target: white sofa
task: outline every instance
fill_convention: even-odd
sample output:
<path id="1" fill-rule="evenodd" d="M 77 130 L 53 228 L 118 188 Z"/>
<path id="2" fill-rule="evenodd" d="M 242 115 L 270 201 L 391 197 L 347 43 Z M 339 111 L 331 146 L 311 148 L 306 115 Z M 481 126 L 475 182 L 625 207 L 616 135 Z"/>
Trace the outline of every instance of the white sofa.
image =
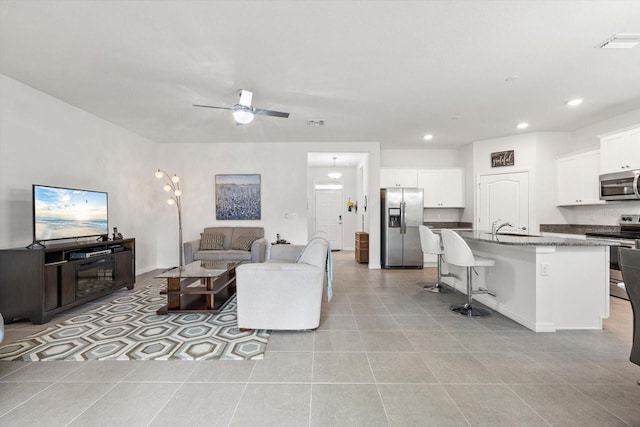
<path id="1" fill-rule="evenodd" d="M 238 327 L 242 329 L 293 330 L 316 329 L 320 323 L 320 315 L 329 247 L 328 241 L 324 237 L 314 236 L 306 246 L 298 245 L 273 245 L 269 251 L 269 257 L 265 263 L 255 264 L 242 264 L 236 268 L 236 283 Z"/>

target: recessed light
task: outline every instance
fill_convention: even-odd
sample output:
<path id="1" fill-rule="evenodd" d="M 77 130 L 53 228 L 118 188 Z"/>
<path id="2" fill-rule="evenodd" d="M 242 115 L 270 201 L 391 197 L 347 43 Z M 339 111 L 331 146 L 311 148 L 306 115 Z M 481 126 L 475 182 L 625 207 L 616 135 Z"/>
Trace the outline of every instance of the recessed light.
<path id="1" fill-rule="evenodd" d="M 640 44 L 640 34 L 616 34 L 602 43 L 596 47 L 609 49 L 612 48 L 632 48 Z"/>
<path id="2" fill-rule="evenodd" d="M 526 122 L 520 122 L 522 123 L 518 123 L 516 127 L 518 128 L 516 129 L 525 129 L 530 125 Z"/>
<path id="3" fill-rule="evenodd" d="M 569 106 L 577 106 L 581 104 L 582 104 L 583 100 L 582 98 L 578 98 L 568 101 L 567 104 Z"/>
<path id="4" fill-rule="evenodd" d="M 307 125 L 313 127 L 325 126 L 325 120 L 321 119 L 317 120 L 307 120 Z"/>
<path id="5" fill-rule="evenodd" d="M 433 139 L 433 135 L 431 134 L 425 134 L 423 138 L 424 140 L 429 141 Z"/>

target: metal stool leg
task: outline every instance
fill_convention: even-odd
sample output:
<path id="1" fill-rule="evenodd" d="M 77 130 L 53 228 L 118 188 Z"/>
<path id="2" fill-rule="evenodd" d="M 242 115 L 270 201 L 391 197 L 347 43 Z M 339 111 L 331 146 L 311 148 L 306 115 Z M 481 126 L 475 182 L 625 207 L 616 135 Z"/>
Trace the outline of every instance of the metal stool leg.
<path id="1" fill-rule="evenodd" d="M 472 301 L 473 294 L 472 277 L 472 267 L 467 267 L 467 290 L 468 302 L 465 304 L 454 304 L 450 306 L 450 310 L 465 315 L 469 317 L 476 316 L 488 316 L 492 314 L 492 311 L 488 309 L 473 306 Z"/>
<path id="2" fill-rule="evenodd" d="M 423 287 L 424 289 L 434 293 L 441 293 L 445 294 L 454 293 L 455 290 L 443 285 L 441 281 L 442 276 L 441 269 L 442 255 L 438 253 L 437 258 L 437 280 L 436 284 L 430 285 L 426 285 Z M 449 276 L 451 275 L 446 275 Z"/>

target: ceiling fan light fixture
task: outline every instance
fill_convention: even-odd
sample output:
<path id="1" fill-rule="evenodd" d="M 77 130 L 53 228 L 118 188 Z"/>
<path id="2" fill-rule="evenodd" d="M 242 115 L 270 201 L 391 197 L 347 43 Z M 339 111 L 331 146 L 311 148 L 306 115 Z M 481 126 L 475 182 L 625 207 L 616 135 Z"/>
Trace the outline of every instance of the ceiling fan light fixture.
<path id="1" fill-rule="evenodd" d="M 254 118 L 254 114 L 250 111 L 243 109 L 238 109 L 233 111 L 233 115 L 236 122 L 238 124 L 244 125 L 252 122 Z"/>

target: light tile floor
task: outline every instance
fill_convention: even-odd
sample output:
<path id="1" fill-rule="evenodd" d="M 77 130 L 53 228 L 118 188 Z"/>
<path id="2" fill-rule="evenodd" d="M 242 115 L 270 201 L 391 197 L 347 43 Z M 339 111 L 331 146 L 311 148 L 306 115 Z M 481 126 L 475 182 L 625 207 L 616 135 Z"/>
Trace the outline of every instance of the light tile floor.
<path id="1" fill-rule="evenodd" d="M 0 362 L 0 426 L 135 426 L 139 425 L 168 426 L 390 426 L 422 425 L 427 426 L 640 426 L 640 368 L 628 361 L 632 336 L 632 315 L 629 302 L 611 298 L 611 315 L 602 331 L 572 331 L 536 334 L 500 315 L 481 319 L 468 319 L 448 311 L 448 304 L 465 300 L 464 294 L 442 295 L 425 292 L 418 283 L 435 279 L 435 270 L 372 270 L 355 262 L 353 252 L 334 252 L 334 299 L 324 304 L 321 325 L 315 332 L 273 332 L 263 361 L 145 361 L 39 362 Z M 18 339 L 43 328 L 26 322 L 7 325 L 7 341 Z M 88 305 L 53 319 L 54 324 L 87 309 Z M 137 288 L 145 285 L 153 274 L 139 276 Z"/>

